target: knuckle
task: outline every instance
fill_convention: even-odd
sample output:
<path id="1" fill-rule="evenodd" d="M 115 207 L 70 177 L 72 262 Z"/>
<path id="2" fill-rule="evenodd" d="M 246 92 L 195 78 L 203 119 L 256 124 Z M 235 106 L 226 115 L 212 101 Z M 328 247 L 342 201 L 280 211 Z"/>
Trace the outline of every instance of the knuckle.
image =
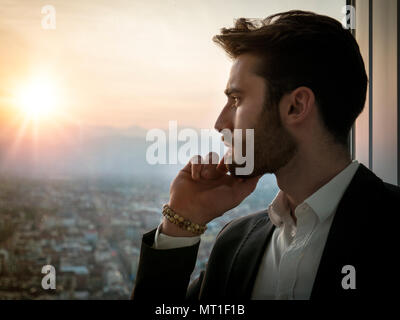
<path id="1" fill-rule="evenodd" d="M 208 164 L 218 164 L 219 160 L 219 155 L 215 152 L 212 151 L 208 153 L 205 158 L 205 162 Z"/>
<path id="2" fill-rule="evenodd" d="M 202 160 L 202 157 L 200 155 L 196 155 L 194 156 L 190 159 L 190 163 L 193 164 L 201 164 Z"/>

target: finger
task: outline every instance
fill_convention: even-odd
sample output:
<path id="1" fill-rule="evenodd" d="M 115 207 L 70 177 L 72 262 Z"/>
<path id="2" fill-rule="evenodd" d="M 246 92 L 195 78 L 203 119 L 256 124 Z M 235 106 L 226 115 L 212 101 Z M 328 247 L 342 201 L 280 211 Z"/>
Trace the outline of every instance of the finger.
<path id="1" fill-rule="evenodd" d="M 217 166 L 217 170 L 221 171 L 225 173 L 229 170 L 228 169 L 225 164 L 224 161 L 224 157 L 222 157 L 218 165 Z"/>
<path id="2" fill-rule="evenodd" d="M 190 160 L 189 161 L 181 170 L 181 171 L 191 174 L 191 170 L 192 164 Z"/>
<path id="3" fill-rule="evenodd" d="M 209 164 L 218 165 L 219 161 L 219 155 L 215 152 L 209 152 L 204 158 L 203 164 L 204 163 Z"/>
<path id="4" fill-rule="evenodd" d="M 195 155 L 197 156 L 192 157 L 191 162 L 192 166 L 191 167 L 191 171 L 192 179 L 197 180 L 199 180 L 201 175 L 201 171 L 203 166 L 202 163 L 202 157 L 199 155 Z"/>
<path id="5" fill-rule="evenodd" d="M 221 176 L 221 172 L 217 170 L 217 167 L 219 158 L 218 154 L 214 152 L 210 152 L 205 156 L 201 173 L 201 177 L 207 179 L 215 179 L 220 177 Z"/>

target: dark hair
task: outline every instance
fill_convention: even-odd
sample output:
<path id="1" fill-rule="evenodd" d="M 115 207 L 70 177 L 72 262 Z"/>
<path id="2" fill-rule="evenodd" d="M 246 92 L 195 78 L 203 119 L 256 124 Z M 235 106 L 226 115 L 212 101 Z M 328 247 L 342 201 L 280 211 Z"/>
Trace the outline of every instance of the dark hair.
<path id="1" fill-rule="evenodd" d="M 293 90 L 300 86 L 309 87 L 314 93 L 321 117 L 327 129 L 339 143 L 346 145 L 349 132 L 352 125 L 364 106 L 368 81 L 363 60 L 357 43 L 350 31 L 344 28 L 339 21 L 326 16 L 304 11 L 295 10 L 272 15 L 264 19 L 254 19 L 242 18 L 235 20 L 235 28 L 221 28 L 221 34 L 213 36 L 213 41 L 220 45 L 227 53 L 233 59 L 244 53 L 251 53 L 261 57 L 261 63 L 254 72 L 265 78 L 272 105 L 277 105 L 284 94 Z"/>

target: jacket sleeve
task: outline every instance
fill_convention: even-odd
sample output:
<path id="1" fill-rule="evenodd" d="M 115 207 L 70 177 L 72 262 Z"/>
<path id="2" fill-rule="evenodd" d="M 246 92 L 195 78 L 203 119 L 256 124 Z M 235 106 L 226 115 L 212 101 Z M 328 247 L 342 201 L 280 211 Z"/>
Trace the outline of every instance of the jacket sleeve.
<path id="1" fill-rule="evenodd" d="M 188 290 L 191 275 L 194 269 L 197 257 L 199 246 L 199 242 L 194 245 L 185 247 L 161 250 L 152 248 L 154 241 L 156 229 L 153 230 L 143 235 L 138 269 L 134 289 L 130 299 L 139 300 L 149 299 L 153 300 L 171 301 L 196 300 L 199 294 L 201 283 L 202 273 L 198 279 L 194 281 Z"/>

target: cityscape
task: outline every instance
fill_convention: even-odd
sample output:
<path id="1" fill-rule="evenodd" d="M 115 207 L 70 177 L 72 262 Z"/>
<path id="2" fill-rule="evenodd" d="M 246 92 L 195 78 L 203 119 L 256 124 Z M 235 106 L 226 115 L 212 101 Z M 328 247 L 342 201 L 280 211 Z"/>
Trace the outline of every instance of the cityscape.
<path id="1" fill-rule="evenodd" d="M 139 260 L 141 239 L 143 234 L 157 227 L 161 221 L 161 212 L 162 204 L 168 201 L 171 178 L 166 176 L 159 176 L 155 179 L 143 176 L 132 177 L 66 178 L 30 178 L 3 174 L 0 179 L 0 299 L 129 299 L 134 285 Z M 226 223 L 235 218 L 266 208 L 278 190 L 273 176 L 269 175 L 261 179 L 254 193 L 238 206 L 219 218 L 209 223 L 206 233 L 202 235 L 196 266 L 192 276 L 193 281 L 205 266 L 217 234 Z M 41 272 L 44 265 L 53 265 L 56 272 L 56 289 L 42 289 L 42 280 L 45 275 Z"/>

